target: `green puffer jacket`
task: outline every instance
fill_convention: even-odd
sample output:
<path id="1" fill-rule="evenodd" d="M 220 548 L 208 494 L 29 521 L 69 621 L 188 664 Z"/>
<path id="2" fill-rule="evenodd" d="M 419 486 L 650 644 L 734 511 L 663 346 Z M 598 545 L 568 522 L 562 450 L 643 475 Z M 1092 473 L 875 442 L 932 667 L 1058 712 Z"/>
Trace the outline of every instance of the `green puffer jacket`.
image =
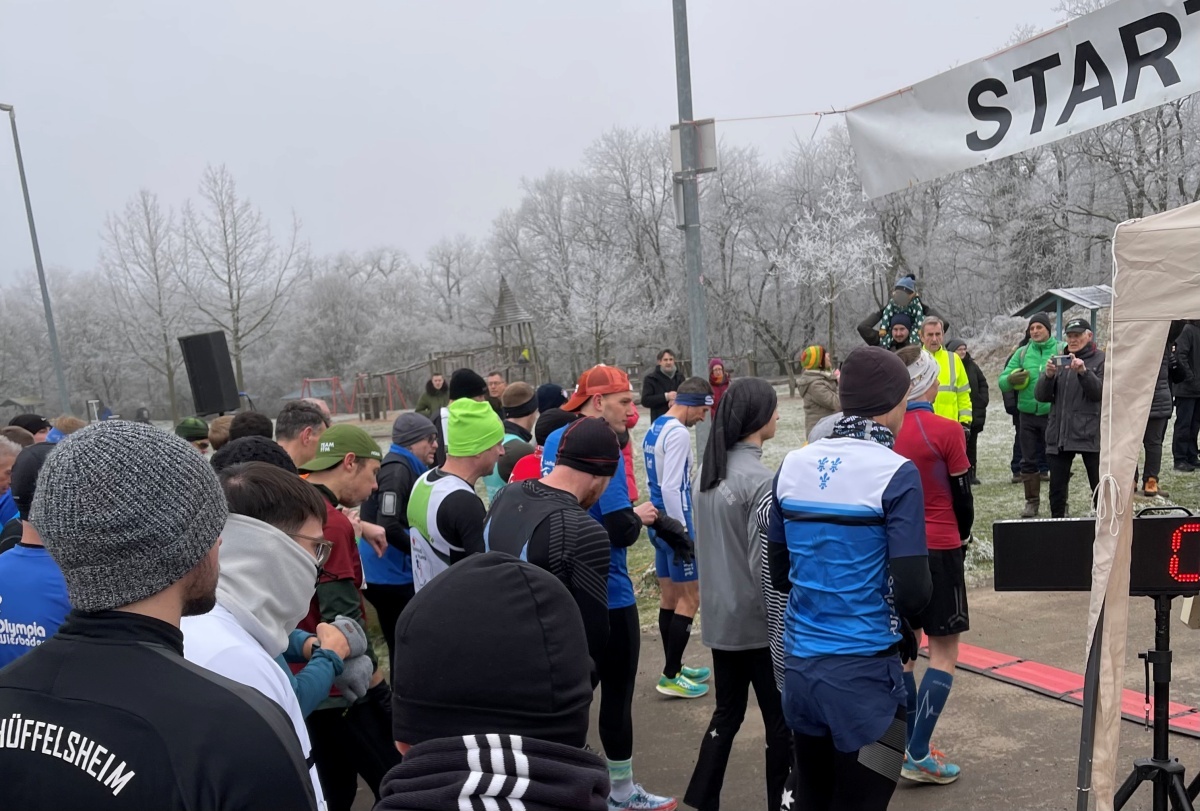
<path id="1" fill-rule="evenodd" d="M 1018 412 L 1045 416 L 1049 414 L 1052 405 L 1037 400 L 1034 395 L 1036 383 L 1051 357 L 1062 353 L 1062 344 L 1052 337 L 1041 343 L 1031 342 L 1016 350 L 1010 358 L 998 381 L 1000 389 L 1005 392 L 1018 391 Z M 1022 368 L 1029 373 L 1029 380 L 1020 387 L 1012 385 L 1009 381 L 1010 373 Z"/>

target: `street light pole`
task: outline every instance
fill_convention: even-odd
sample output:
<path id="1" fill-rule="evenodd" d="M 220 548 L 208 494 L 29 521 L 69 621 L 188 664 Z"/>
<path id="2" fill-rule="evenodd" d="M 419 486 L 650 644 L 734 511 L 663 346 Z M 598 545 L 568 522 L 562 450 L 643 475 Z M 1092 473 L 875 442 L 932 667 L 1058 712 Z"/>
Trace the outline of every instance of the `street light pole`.
<path id="1" fill-rule="evenodd" d="M 9 113 L 12 135 L 20 181 L 22 189 L 35 262 L 45 313 L 50 348 L 57 381 L 58 391 L 62 414 L 71 414 L 70 402 L 52 309 L 50 296 L 43 265 L 20 146 L 14 109 L 12 105 L 0 104 L 0 111 Z"/>
<path id="2" fill-rule="evenodd" d="M 702 281 L 701 240 L 697 172 L 699 162 L 697 129 L 693 124 L 693 110 L 686 0 L 673 0 L 673 12 L 681 162 L 681 171 L 677 177 L 682 193 L 685 254 L 685 277 L 688 295 L 690 350 L 693 376 L 707 377 L 708 349 L 706 314 L 706 294 Z M 702 422 L 697 427 L 697 444 L 701 455 L 707 442 L 708 422 Z"/>

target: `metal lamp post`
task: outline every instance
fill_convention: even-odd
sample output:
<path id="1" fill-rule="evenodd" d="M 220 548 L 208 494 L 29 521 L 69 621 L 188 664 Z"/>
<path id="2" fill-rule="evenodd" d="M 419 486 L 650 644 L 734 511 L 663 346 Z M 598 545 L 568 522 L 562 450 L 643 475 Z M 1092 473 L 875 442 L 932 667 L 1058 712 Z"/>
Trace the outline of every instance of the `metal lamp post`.
<path id="1" fill-rule="evenodd" d="M 14 109 L 12 105 L 0 104 L 0 111 L 7 112 L 9 116 L 16 159 L 25 206 L 35 262 L 46 318 L 50 348 L 55 371 L 61 408 L 61 413 L 70 413 L 70 401 L 57 336 L 50 297 L 42 260 L 20 146 Z"/>

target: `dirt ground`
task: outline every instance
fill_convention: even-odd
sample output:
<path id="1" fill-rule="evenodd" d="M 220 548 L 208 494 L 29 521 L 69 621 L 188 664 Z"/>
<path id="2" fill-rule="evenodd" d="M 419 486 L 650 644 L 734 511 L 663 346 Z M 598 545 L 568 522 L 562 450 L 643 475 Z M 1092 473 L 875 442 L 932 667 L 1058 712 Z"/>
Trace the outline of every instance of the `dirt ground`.
<path id="1" fill-rule="evenodd" d="M 901 811 L 999 808 L 1022 809 L 1074 809 L 1081 709 L 1021 688 L 960 670 L 947 708 L 935 734 L 935 743 L 963 768 L 963 777 L 948 787 L 901 783 L 890 807 Z M 972 630 L 963 641 L 1082 673 L 1087 604 L 1086 594 L 999 594 L 984 586 L 970 592 Z M 687 702 L 660 697 L 653 689 L 653 673 L 661 661 L 661 646 L 655 634 L 644 636 L 641 672 L 634 714 L 636 733 L 635 777 L 654 792 L 683 795 L 699 743 L 714 705 L 711 696 Z M 722 800 L 725 809 L 765 808 L 762 724 L 752 704 L 731 759 Z M 1195 706 L 1200 700 L 1200 638 L 1176 621 L 1171 625 L 1176 649 L 1172 699 Z M 1141 691 L 1144 672 L 1135 654 L 1153 644 L 1153 613 L 1151 600 L 1143 598 L 1132 601 L 1126 686 Z M 1151 735 L 1139 724 L 1124 722 L 1118 776 L 1123 780 L 1136 758 L 1150 755 Z M 1171 750 L 1188 768 L 1188 780 L 1200 766 L 1200 741 L 1172 733 Z M 1151 809 L 1150 788 L 1145 785 L 1126 808 Z M 707 649 L 693 643 L 687 657 L 691 665 L 709 662 Z"/>

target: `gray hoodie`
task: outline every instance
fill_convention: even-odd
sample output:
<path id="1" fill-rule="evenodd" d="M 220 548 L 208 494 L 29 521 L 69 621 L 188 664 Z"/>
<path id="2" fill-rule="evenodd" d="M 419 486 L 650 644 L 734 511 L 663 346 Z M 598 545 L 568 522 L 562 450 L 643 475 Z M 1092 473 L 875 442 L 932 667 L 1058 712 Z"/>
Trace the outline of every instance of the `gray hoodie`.
<path id="1" fill-rule="evenodd" d="M 768 647 L 767 621 L 760 584 L 762 564 L 761 545 L 757 528 L 756 507 L 772 482 L 772 472 L 761 462 L 762 448 L 749 443 L 738 442 L 728 451 L 726 477 L 711 490 L 695 493 L 696 552 L 699 571 L 703 572 L 704 586 L 700 589 L 703 643 L 710 648 L 731 651 L 751 650 Z"/>

